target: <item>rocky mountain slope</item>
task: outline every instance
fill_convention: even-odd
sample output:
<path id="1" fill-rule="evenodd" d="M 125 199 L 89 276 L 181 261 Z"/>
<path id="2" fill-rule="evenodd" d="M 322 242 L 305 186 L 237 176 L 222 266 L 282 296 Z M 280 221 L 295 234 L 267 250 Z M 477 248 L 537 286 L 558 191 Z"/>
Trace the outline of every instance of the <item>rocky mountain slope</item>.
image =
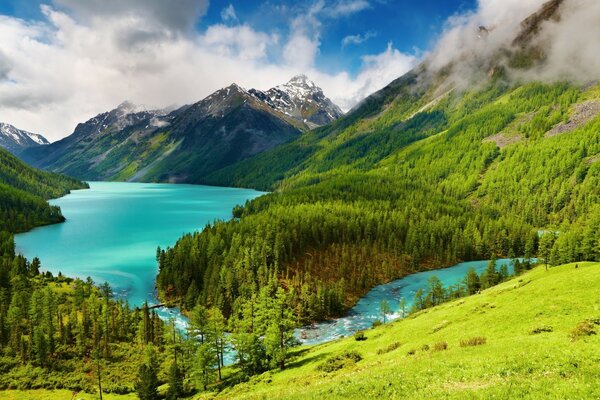
<path id="1" fill-rule="evenodd" d="M 21 157 L 27 162 L 35 166 L 89 180 L 127 180 L 134 181 L 199 182 L 207 174 L 293 140 L 311 127 L 330 122 L 341 115 L 340 109 L 325 97 L 321 89 L 304 77 L 296 77 L 286 84 L 265 92 L 254 90 L 247 91 L 235 84 L 217 91 L 197 103 L 171 111 L 154 111 L 142 110 L 126 102 L 77 126 L 73 134 L 44 148 L 29 149 L 21 153 Z"/>
<path id="2" fill-rule="evenodd" d="M 250 93 L 276 110 L 297 120 L 312 129 L 330 123 L 343 115 L 342 110 L 324 95 L 323 91 L 304 75 L 297 75 L 291 79 L 288 83 L 281 85 L 264 92 L 251 88 Z"/>
<path id="3" fill-rule="evenodd" d="M 9 124 L 4 123 L 0 123 L 0 147 L 4 148 L 15 155 L 27 148 L 45 145 L 49 144 L 48 140 L 41 135 L 28 132 L 17 128 Z"/>

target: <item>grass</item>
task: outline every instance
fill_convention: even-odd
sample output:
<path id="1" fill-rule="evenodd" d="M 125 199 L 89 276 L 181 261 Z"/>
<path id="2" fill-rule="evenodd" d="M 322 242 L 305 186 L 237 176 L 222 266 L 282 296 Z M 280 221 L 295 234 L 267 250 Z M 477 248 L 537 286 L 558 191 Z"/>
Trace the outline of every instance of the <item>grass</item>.
<path id="1" fill-rule="evenodd" d="M 218 393 L 204 393 L 194 399 L 224 398 L 230 399 L 347 399 L 385 398 L 504 399 L 509 398 L 532 399 L 600 399 L 600 326 L 595 324 L 600 315 L 600 263 L 579 263 L 579 269 L 570 264 L 546 270 L 539 267 L 519 277 L 476 295 L 454 301 L 412 315 L 406 318 L 365 332 L 367 340 L 357 341 L 352 337 L 321 345 L 299 349 L 296 357 L 283 372 L 271 371 Z M 346 362 L 346 354 L 360 354 L 361 360 Z M 326 373 L 321 366 L 335 363 Z M 398 343 L 402 343 L 400 349 L 388 352 Z M 578 340 L 572 340 L 575 331 Z"/>
<path id="2" fill-rule="evenodd" d="M 295 357 L 284 371 L 271 371 L 220 392 L 195 395 L 192 399 L 342 399 L 391 398 L 466 399 L 600 399 L 600 263 L 579 263 L 577 270 L 573 264 L 548 269 L 539 267 L 517 278 L 473 296 L 457 300 L 411 315 L 404 319 L 364 332 L 366 340 L 358 342 L 352 337 L 324 344 L 296 349 Z M 72 399 L 72 392 L 68 390 L 0 390 L 0 400 L 39 400 Z M 104 400 L 135 400 L 135 395 L 104 394 Z M 73 398 L 91 400 L 99 399 L 98 394 L 81 392 Z"/>
<path id="3" fill-rule="evenodd" d="M 6 391 L 0 391 L 0 400 L 69 400 L 73 399 L 92 400 L 100 399 L 99 398 L 98 394 L 93 394 L 82 392 L 73 397 L 73 392 L 69 390 L 8 390 Z M 103 400 L 133 400 L 138 398 L 135 394 L 121 395 L 108 394 L 104 393 L 103 396 Z"/>

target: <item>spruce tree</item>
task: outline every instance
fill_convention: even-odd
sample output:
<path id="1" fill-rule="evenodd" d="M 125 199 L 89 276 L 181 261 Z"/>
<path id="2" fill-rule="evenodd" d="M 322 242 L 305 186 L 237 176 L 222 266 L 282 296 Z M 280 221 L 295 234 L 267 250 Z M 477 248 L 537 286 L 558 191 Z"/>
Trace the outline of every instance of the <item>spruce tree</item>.
<path id="1" fill-rule="evenodd" d="M 184 396 L 183 377 L 180 369 L 177 363 L 173 362 L 170 367 L 168 380 L 169 388 L 166 396 L 167 400 L 176 400 L 181 398 Z"/>

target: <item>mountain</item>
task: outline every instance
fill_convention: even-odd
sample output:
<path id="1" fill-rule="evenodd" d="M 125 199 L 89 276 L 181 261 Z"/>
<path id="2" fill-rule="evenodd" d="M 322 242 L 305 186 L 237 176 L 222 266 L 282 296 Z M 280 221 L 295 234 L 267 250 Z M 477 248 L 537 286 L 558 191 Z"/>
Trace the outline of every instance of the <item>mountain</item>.
<path id="1" fill-rule="evenodd" d="M 41 135 L 28 132 L 17 128 L 9 124 L 3 123 L 0 122 L 0 147 L 4 148 L 14 154 L 18 154 L 27 148 L 50 144 L 49 143 L 46 138 Z"/>
<path id="2" fill-rule="evenodd" d="M 34 169 L 28 166 L 4 149 L 0 149 L 0 231 L 7 231 L 12 233 L 25 231 L 37 226 L 65 221 L 59 208 L 48 204 L 47 200 L 65 195 L 71 190 L 86 188 L 86 184 L 67 177 Z"/>
<path id="3" fill-rule="evenodd" d="M 296 75 L 288 83 L 281 85 L 264 92 L 251 88 L 250 93 L 276 110 L 299 121 L 304 124 L 310 129 L 325 125 L 337 119 L 343 115 L 342 110 L 323 94 L 322 89 L 317 86 L 304 75 Z"/>
<path id="4" fill-rule="evenodd" d="M 77 126 L 72 135 L 45 147 L 28 149 L 21 154 L 22 159 L 34 166 L 88 180 L 114 180 L 180 182 L 198 183 L 207 174 L 295 139 L 312 126 L 328 122 L 341 115 L 341 111 L 325 96 L 320 88 L 303 76 L 294 78 L 286 84 L 265 92 L 254 90 L 247 91 L 235 84 L 217 91 L 197 103 L 171 111 L 156 111 L 140 109 L 127 102 L 108 112 L 103 113 Z"/>
<path id="5" fill-rule="evenodd" d="M 157 283 L 160 295 L 188 307 L 200 299 L 216 299 L 227 316 L 244 296 L 267 285 L 266 277 L 277 272 L 285 288 L 293 287 L 290 302 L 299 312 L 298 319 L 305 323 L 342 314 L 362 295 L 375 285 L 412 273 L 468 260 L 535 255 L 551 264 L 582 260 L 600 260 L 600 83 L 574 76 L 569 80 L 536 81 L 535 72 L 556 70 L 550 47 L 561 40 L 550 40 L 568 15 L 560 14 L 561 6 L 551 12 L 537 12 L 534 24 L 516 22 L 514 33 L 490 28 L 487 38 L 477 38 L 477 31 L 466 31 L 478 52 L 468 48 L 440 68 L 430 59 L 369 97 L 349 113 L 326 126 L 309 131 L 292 141 L 207 175 L 201 181 L 208 184 L 247 187 L 272 191 L 234 210 L 235 221 L 219 222 L 199 233 L 183 236 L 174 247 L 163 251 Z M 543 37 L 534 36 L 515 46 L 512 42 L 525 31 L 538 32 Z"/>

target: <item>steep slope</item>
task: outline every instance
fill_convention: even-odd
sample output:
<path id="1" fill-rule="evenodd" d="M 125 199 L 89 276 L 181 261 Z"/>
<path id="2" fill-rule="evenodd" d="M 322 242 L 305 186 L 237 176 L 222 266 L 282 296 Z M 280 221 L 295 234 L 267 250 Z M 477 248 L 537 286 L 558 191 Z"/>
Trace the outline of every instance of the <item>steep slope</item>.
<path id="1" fill-rule="evenodd" d="M 36 226 L 65 221 L 59 208 L 48 204 L 46 200 L 67 194 L 72 189 L 81 189 L 88 186 L 71 178 L 41 171 L 29 167 L 3 149 L 0 149 L 0 231 L 19 232 L 26 231 Z"/>
<path id="2" fill-rule="evenodd" d="M 264 93 L 256 90 L 248 91 L 234 84 L 212 94 L 201 101 L 171 112 L 137 110 L 132 104 L 124 103 L 112 111 L 101 114 L 78 126 L 72 135 L 43 149 L 30 149 L 22 153 L 22 159 L 35 166 L 91 180 L 163 181 L 196 183 L 202 180 L 206 174 L 235 163 L 297 138 L 304 130 L 321 123 L 326 123 L 340 115 L 341 111 L 323 95 L 323 91 L 304 77 L 291 81 L 287 84 Z"/>
<path id="3" fill-rule="evenodd" d="M 436 70 L 424 64 L 373 95 L 347 115 L 329 125 L 309 132 L 295 141 L 205 177 L 204 183 L 229 184 L 275 190 L 235 210 L 236 221 L 219 223 L 193 235 L 187 235 L 161 256 L 158 288 L 164 298 L 177 299 L 185 306 L 199 300 L 209 305 L 219 304 L 225 315 L 235 314 L 240 300 L 268 286 L 266 277 L 277 272 L 284 287 L 293 288 L 291 301 L 302 322 L 339 315 L 372 286 L 419 270 L 450 265 L 463 260 L 486 259 L 492 256 L 537 255 L 554 264 L 580 260 L 600 260 L 600 186 L 598 180 L 600 173 L 600 85 L 594 83 L 561 82 L 547 83 L 510 78 L 509 64 L 524 48 L 511 48 L 516 31 L 499 51 L 500 56 L 479 64 L 485 79 L 467 88 L 457 88 L 452 66 Z M 532 60 L 532 69 L 546 62 L 543 56 Z"/>
<path id="4" fill-rule="evenodd" d="M 0 147 L 5 149 L 14 154 L 18 154 L 27 148 L 50 144 L 42 135 L 36 134 L 21 130 L 9 124 L 3 123 L 0 122 Z"/>
<path id="5" fill-rule="evenodd" d="M 591 288 L 600 286 L 600 264 L 580 263 L 577 269 L 572 264 L 546 270 L 539 267 L 519 277 L 478 294 L 411 315 L 407 318 L 365 332 L 366 340 L 360 342 L 352 338 L 298 350 L 294 361 L 283 371 L 266 373 L 219 393 L 201 398 L 254 399 L 354 399 L 377 398 L 483 399 L 502 398 L 537 399 L 596 398 L 600 396 L 598 358 L 600 336 L 590 333 L 600 331 L 598 311 L 600 300 Z M 318 369 L 329 360 L 349 352 L 357 352 L 363 360 L 342 362 L 327 372 Z M 485 338 L 485 344 L 471 346 L 460 344 L 474 337 Z"/>

